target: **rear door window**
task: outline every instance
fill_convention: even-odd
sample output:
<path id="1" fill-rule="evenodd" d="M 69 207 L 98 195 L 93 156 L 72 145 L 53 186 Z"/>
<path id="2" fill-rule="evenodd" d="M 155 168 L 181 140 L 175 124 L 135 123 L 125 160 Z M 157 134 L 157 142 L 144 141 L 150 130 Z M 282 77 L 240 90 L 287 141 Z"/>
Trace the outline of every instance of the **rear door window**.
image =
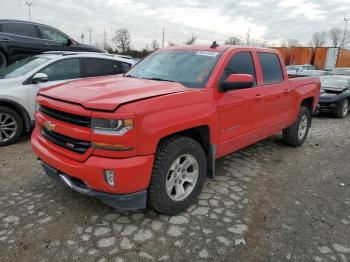
<path id="1" fill-rule="evenodd" d="M 39 35 L 36 26 L 32 24 L 22 23 L 17 23 L 9 22 L 7 23 L 3 23 L 2 25 L 2 29 L 3 33 L 5 33 L 17 35 L 21 36 L 30 37 L 39 38 Z"/>
<path id="2" fill-rule="evenodd" d="M 106 59 L 90 58 L 83 58 L 82 61 L 82 76 L 85 77 L 101 76 L 108 75 L 121 74 L 125 72 L 121 62 L 113 60 Z"/>
<path id="3" fill-rule="evenodd" d="M 80 78 L 80 63 L 78 58 L 75 58 L 71 59 L 64 59 L 53 63 L 42 70 L 39 72 L 48 75 L 48 81 L 55 81 L 62 80 L 75 79 Z"/>
<path id="4" fill-rule="evenodd" d="M 259 60 L 261 65 L 263 76 L 264 84 L 269 84 L 281 82 L 283 81 L 283 76 L 282 69 L 279 58 L 276 54 L 270 53 L 258 53 Z"/>

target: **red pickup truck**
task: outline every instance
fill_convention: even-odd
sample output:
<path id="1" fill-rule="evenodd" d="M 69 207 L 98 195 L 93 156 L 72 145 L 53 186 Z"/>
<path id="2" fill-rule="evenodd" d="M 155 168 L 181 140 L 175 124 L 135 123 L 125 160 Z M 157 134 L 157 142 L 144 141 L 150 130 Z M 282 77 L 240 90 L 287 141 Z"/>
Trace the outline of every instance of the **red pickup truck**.
<path id="1" fill-rule="evenodd" d="M 92 196 L 113 207 L 124 209 L 140 209 L 149 206 L 162 213 L 169 214 L 179 213 L 195 201 L 200 192 L 206 177 L 214 177 L 215 159 L 243 148 L 282 131 L 285 143 L 292 146 L 301 146 L 306 139 L 314 112 L 319 101 L 320 85 L 318 78 L 300 78 L 289 80 L 284 65 L 278 52 L 274 50 L 239 46 L 212 46 L 200 46 L 173 47 L 159 50 L 148 56 L 123 76 L 107 76 L 74 81 L 42 90 L 37 96 L 36 126 L 32 136 L 32 146 L 47 174 L 57 178 L 76 191 Z"/>

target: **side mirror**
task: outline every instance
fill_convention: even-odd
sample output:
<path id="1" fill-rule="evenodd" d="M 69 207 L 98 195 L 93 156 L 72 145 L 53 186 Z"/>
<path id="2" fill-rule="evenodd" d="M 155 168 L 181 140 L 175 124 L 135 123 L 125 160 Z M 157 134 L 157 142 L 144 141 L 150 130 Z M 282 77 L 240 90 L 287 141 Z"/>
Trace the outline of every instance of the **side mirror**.
<path id="1" fill-rule="evenodd" d="M 67 46 L 71 46 L 73 43 L 73 41 L 69 38 L 68 37 L 66 44 Z"/>
<path id="2" fill-rule="evenodd" d="M 48 75 L 47 75 L 43 73 L 37 73 L 33 76 L 32 81 L 32 83 L 36 83 L 34 84 L 46 82 L 48 81 Z"/>
<path id="3" fill-rule="evenodd" d="M 249 88 L 253 86 L 254 84 L 254 78 L 252 75 L 246 74 L 230 74 L 225 81 L 220 84 L 221 91 L 224 92 L 232 90 Z"/>

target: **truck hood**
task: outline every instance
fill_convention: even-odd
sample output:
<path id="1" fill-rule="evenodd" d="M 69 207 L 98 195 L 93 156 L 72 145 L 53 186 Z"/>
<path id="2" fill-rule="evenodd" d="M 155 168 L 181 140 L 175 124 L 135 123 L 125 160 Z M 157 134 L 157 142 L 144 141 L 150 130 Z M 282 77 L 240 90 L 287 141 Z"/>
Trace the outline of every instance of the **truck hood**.
<path id="1" fill-rule="evenodd" d="M 113 111 L 120 105 L 128 102 L 152 97 L 169 94 L 191 90 L 179 83 L 132 78 L 120 76 L 110 76 L 106 77 L 99 77 L 83 79 L 57 85 L 43 89 L 39 93 L 39 95 L 45 96 L 53 99 L 65 101 L 82 105 L 86 108 L 101 110 Z"/>

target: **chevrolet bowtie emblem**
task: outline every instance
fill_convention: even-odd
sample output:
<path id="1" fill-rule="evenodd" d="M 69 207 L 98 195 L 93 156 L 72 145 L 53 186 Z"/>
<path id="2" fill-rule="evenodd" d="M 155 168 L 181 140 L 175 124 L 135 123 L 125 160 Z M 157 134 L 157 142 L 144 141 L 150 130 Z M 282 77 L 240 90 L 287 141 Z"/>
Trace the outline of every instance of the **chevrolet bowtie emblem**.
<path id="1" fill-rule="evenodd" d="M 50 131 L 54 131 L 56 127 L 57 126 L 50 121 L 45 121 L 44 125 L 46 129 Z"/>

